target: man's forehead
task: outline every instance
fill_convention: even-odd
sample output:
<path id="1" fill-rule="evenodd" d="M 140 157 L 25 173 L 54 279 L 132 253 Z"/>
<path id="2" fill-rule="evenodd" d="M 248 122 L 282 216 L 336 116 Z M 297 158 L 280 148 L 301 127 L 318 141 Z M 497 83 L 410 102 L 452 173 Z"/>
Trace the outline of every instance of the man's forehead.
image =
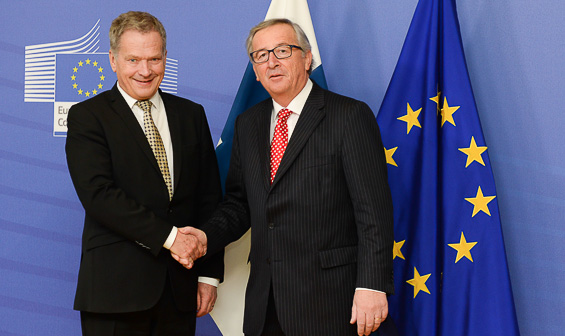
<path id="1" fill-rule="evenodd" d="M 269 47 L 274 47 L 282 45 L 297 44 L 297 40 L 295 32 L 291 25 L 283 24 L 278 24 L 271 26 L 267 27 L 261 30 L 256 33 L 253 39 L 253 46 L 258 48 Z"/>
<path id="2" fill-rule="evenodd" d="M 120 38 L 117 50 L 123 53 L 137 53 L 141 52 L 148 53 L 163 54 L 163 42 L 161 37 L 159 33 L 155 31 L 144 32 L 132 29 L 125 31 Z"/>

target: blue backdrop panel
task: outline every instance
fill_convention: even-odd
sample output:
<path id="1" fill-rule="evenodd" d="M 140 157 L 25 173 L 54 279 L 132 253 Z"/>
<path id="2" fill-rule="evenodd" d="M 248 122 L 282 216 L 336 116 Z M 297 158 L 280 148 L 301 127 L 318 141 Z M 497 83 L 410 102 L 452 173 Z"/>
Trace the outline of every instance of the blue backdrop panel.
<path id="1" fill-rule="evenodd" d="M 218 141 L 248 62 L 244 47 L 244 40 L 250 27 L 264 19 L 270 0 L 208 1 L 77 1 L 62 0 L 53 2 L 31 1 L 3 1 L 0 13 L 0 144 L 0 335 L 80 335 L 78 315 L 72 308 L 80 253 L 83 213 L 68 176 L 64 152 L 65 137 L 57 133 L 56 103 L 80 94 L 64 86 L 71 67 L 49 57 L 71 50 L 106 55 L 109 47 L 107 34 L 112 19 L 127 10 L 146 10 L 160 18 L 168 32 L 168 56 L 175 69 L 174 89 L 178 95 L 197 101 L 205 107 L 214 141 Z M 565 4 L 559 0 L 529 1 L 525 0 L 499 1 L 457 1 L 461 31 L 469 73 L 493 169 L 518 319 L 522 335 L 561 335 L 564 328 L 565 287 L 558 280 L 565 277 L 563 238 L 565 234 L 562 217 L 565 212 L 565 150 L 562 133 L 565 117 L 562 98 L 565 91 L 565 46 L 562 42 L 565 30 L 562 20 Z M 328 85 L 333 90 L 367 102 L 374 111 L 378 111 L 402 47 L 417 1 L 332 1 L 310 0 L 309 5 Z M 218 335 L 210 321 L 206 320 L 199 329 L 200 335 Z M 90 95 L 97 79 L 78 78 L 87 82 Z M 108 67 L 102 71 L 107 79 L 113 75 Z"/>

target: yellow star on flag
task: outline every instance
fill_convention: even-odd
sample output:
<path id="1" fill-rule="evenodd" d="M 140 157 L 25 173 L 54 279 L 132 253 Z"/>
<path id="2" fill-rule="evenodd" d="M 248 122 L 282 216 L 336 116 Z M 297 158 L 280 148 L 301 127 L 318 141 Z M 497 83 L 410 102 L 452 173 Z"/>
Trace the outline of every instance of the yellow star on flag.
<path id="1" fill-rule="evenodd" d="M 479 185 L 476 197 L 472 198 L 466 198 L 464 199 L 471 203 L 475 206 L 474 207 L 472 217 L 473 217 L 480 211 L 482 211 L 488 215 L 491 216 L 488 206 L 488 203 L 493 200 L 496 196 L 484 196 L 480 186 Z"/>
<path id="2" fill-rule="evenodd" d="M 71 78 L 71 80 L 74 80 L 72 81 L 76 80 L 76 76 L 74 75 L 72 75 Z"/>
<path id="3" fill-rule="evenodd" d="M 466 168 L 473 162 L 475 161 L 479 163 L 484 166 L 485 166 L 485 164 L 481 155 L 483 152 L 487 150 L 487 146 L 477 146 L 473 135 L 471 141 L 469 148 L 459 148 L 459 150 L 467 155 Z"/>
<path id="4" fill-rule="evenodd" d="M 78 64 L 81 68 L 83 66 L 83 62 L 81 61 L 79 61 Z"/>
<path id="5" fill-rule="evenodd" d="M 387 164 L 390 164 L 394 166 L 398 167 L 398 166 L 393 158 L 393 156 L 398 147 L 393 147 L 395 148 L 388 149 L 384 148 L 385 152 L 386 160 Z"/>
<path id="6" fill-rule="evenodd" d="M 75 84 L 74 82 L 73 87 L 75 90 L 78 86 L 78 84 L 76 83 Z"/>
<path id="7" fill-rule="evenodd" d="M 100 82 L 98 85 L 99 90 L 100 89 L 104 88 L 103 87 L 103 86 Z"/>
<path id="8" fill-rule="evenodd" d="M 409 104 L 408 102 L 407 105 L 407 114 L 396 119 L 403 121 L 407 123 L 407 133 L 408 135 L 410 131 L 413 126 L 417 126 L 417 127 L 421 128 L 421 126 L 418 120 L 418 117 L 422 109 L 423 108 L 417 109 L 419 110 L 413 111 L 413 110 Z"/>
<path id="9" fill-rule="evenodd" d="M 82 89 L 79 89 L 78 92 L 79 95 L 82 95 L 83 92 Z"/>
<path id="10" fill-rule="evenodd" d="M 428 98 L 433 101 L 437 104 L 437 114 L 439 114 L 440 110 L 439 105 L 440 107 L 440 103 L 441 93 L 442 92 L 438 91 L 436 96 L 431 98 Z"/>
<path id="11" fill-rule="evenodd" d="M 92 90 L 93 95 L 96 95 L 97 94 L 97 90 L 95 89 Z"/>
<path id="12" fill-rule="evenodd" d="M 443 126 L 446 121 L 450 123 L 454 126 L 456 126 L 455 122 L 453 118 L 453 114 L 461 107 L 459 106 L 449 106 L 446 97 L 444 97 L 444 102 L 443 106 L 441 110 L 442 120 L 441 124 L 442 128 Z"/>
<path id="13" fill-rule="evenodd" d="M 98 66 L 98 62 L 96 61 L 94 61 L 93 64 L 94 67 L 97 67 Z"/>
<path id="14" fill-rule="evenodd" d="M 104 81 L 105 77 L 106 76 L 102 75 L 99 77 L 101 81 Z"/>
<path id="15" fill-rule="evenodd" d="M 89 63 L 90 65 L 91 60 L 89 59 L 87 59 L 85 63 L 88 65 Z"/>
<path id="16" fill-rule="evenodd" d="M 431 275 L 431 273 L 423 276 L 420 276 L 415 266 L 414 269 L 414 278 L 407 281 L 406 282 L 411 285 L 414 286 L 414 298 L 416 298 L 417 294 L 421 291 L 423 291 L 429 294 L 431 294 L 427 287 L 425 283 Z"/>
<path id="17" fill-rule="evenodd" d="M 393 254 L 393 260 L 397 257 L 401 258 L 401 259 L 405 260 L 405 258 L 402 253 L 401 249 L 405 242 L 405 240 L 398 242 L 394 241 Z"/>
<path id="18" fill-rule="evenodd" d="M 102 73 L 103 72 L 103 68 L 101 67 L 99 67 L 98 70 L 98 72 Z"/>
<path id="19" fill-rule="evenodd" d="M 74 67 L 73 70 L 73 72 L 78 72 L 78 68 L 76 67 Z"/>
<path id="20" fill-rule="evenodd" d="M 86 97 L 89 97 L 90 96 L 90 92 L 88 90 L 85 94 Z"/>
<path id="21" fill-rule="evenodd" d="M 455 262 L 456 264 L 461 258 L 465 257 L 471 261 L 472 263 L 473 261 L 470 250 L 478 243 L 476 242 L 467 242 L 463 232 L 461 232 L 460 242 L 459 243 L 449 244 L 447 245 L 449 246 L 456 250 L 457 250 L 457 254 Z"/>

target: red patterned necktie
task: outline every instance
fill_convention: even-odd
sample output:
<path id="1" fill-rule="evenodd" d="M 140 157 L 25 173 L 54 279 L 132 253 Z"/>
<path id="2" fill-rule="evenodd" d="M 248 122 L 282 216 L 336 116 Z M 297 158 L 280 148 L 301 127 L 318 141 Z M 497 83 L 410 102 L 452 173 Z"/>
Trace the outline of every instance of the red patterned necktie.
<path id="1" fill-rule="evenodd" d="M 271 155 L 270 159 L 271 173 L 271 182 L 272 184 L 288 143 L 288 126 L 287 121 L 289 117 L 293 112 L 283 107 L 278 113 L 278 118 L 277 123 L 275 127 L 273 139 L 271 145 Z"/>
<path id="2" fill-rule="evenodd" d="M 169 193 L 169 197 L 171 200 L 173 195 L 172 184 L 165 148 L 159 132 L 152 118 L 151 109 L 152 103 L 147 100 L 143 100 L 136 103 L 144 112 L 144 131 L 147 138 L 158 163 L 160 171 L 161 171 Z"/>

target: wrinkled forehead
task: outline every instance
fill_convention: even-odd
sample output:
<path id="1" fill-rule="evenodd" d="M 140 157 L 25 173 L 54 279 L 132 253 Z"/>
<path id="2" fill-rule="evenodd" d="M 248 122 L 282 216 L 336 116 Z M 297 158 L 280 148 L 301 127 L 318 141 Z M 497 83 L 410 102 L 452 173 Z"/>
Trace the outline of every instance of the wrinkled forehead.
<path id="1" fill-rule="evenodd" d="M 290 25 L 286 24 L 275 24 L 277 25 L 270 26 L 258 31 L 254 36 L 252 42 L 253 50 L 264 49 L 271 49 L 277 46 L 281 45 L 296 44 L 298 43 L 295 31 Z"/>

